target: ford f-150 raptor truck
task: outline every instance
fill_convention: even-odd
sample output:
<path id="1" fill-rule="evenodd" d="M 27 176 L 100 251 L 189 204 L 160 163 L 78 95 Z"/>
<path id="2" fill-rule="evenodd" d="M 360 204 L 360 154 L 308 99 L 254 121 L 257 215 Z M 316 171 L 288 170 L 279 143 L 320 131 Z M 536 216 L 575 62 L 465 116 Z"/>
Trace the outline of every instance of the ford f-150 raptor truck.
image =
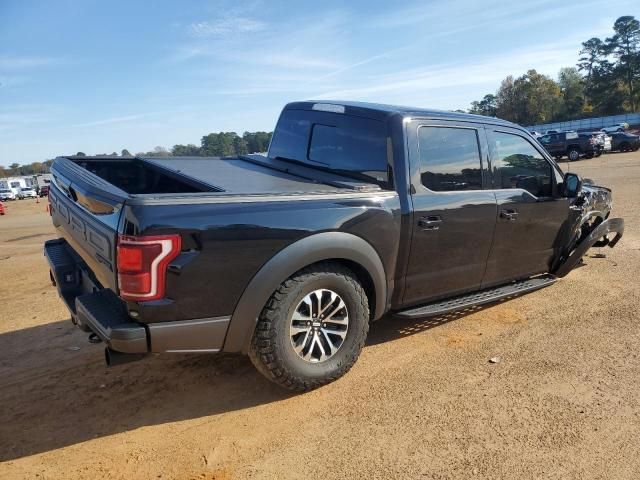
<path id="1" fill-rule="evenodd" d="M 306 102 L 289 103 L 280 115 L 267 155 L 251 155 L 228 158 L 185 157 L 177 158 L 58 157 L 53 163 L 49 198 L 52 220 L 61 238 L 44 243 L 53 282 L 71 312 L 72 322 L 90 333 L 90 340 L 105 343 L 106 362 L 111 365 L 140 358 L 151 352 L 240 352 L 248 354 L 260 372 L 283 387 L 301 392 L 339 378 L 354 364 L 365 342 L 370 323 L 383 317 L 420 318 L 493 301 L 545 287 L 570 271 L 591 246 L 614 246 L 623 233 L 624 220 L 610 218 L 611 191 L 585 183 L 575 174 L 563 173 L 542 146 L 522 127 L 494 118 L 413 108 L 350 102 Z"/>

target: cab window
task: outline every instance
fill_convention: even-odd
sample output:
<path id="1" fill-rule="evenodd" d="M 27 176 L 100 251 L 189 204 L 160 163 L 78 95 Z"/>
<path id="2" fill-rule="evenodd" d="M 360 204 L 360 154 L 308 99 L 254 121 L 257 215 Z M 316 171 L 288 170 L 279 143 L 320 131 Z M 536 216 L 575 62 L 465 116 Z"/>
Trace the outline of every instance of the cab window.
<path id="1" fill-rule="evenodd" d="M 495 158 L 493 164 L 494 188 L 501 189 L 523 189 L 537 197 L 547 197 L 552 195 L 552 165 L 533 146 L 530 142 L 518 135 L 501 132 L 493 132 Z"/>
<path id="2" fill-rule="evenodd" d="M 433 191 L 451 191 L 478 190 L 482 189 L 482 180 L 481 159 L 476 129 L 449 127 L 423 126 L 418 129 L 418 141 L 421 181 L 423 185 Z"/>

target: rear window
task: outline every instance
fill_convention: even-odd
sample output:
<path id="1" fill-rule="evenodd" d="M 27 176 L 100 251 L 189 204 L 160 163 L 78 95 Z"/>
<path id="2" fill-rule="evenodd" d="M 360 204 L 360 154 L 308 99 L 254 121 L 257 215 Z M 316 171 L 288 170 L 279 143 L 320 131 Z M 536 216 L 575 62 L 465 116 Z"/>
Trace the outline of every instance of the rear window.
<path id="1" fill-rule="evenodd" d="M 294 160 L 308 165 L 330 169 L 346 175 L 372 180 L 378 183 L 386 183 L 388 179 L 388 167 L 386 141 L 386 128 L 384 123 L 376 120 L 329 112 L 300 110 L 285 110 L 280 117 L 269 151 L 269 156 Z"/>

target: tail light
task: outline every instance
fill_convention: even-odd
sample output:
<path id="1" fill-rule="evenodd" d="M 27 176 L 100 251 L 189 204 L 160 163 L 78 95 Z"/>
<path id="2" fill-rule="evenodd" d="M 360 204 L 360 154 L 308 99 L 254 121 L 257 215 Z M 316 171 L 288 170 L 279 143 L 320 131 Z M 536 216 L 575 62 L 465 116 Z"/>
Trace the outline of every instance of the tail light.
<path id="1" fill-rule="evenodd" d="M 160 299 L 164 297 L 167 265 L 181 252 L 181 239 L 179 235 L 162 235 L 160 236 L 119 236 L 117 250 L 118 284 L 121 298 L 133 301 L 147 301 Z"/>

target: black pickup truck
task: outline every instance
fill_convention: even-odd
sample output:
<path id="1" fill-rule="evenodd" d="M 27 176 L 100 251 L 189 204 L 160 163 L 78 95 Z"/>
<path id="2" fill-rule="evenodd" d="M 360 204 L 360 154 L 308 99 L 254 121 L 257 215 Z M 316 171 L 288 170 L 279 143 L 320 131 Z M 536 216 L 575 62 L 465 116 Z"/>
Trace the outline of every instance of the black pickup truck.
<path id="1" fill-rule="evenodd" d="M 603 147 L 591 133 L 578 133 L 574 131 L 569 131 L 565 132 L 553 133 L 539 137 L 538 140 L 553 157 L 559 159 L 566 155 L 570 161 L 576 161 L 582 156 L 589 158 L 596 156 L 600 156 L 603 152 Z"/>
<path id="2" fill-rule="evenodd" d="M 363 347 L 370 323 L 384 316 L 418 319 L 489 302 L 545 287 L 569 272 L 592 245 L 613 247 L 623 234 L 624 220 L 610 218 L 611 190 L 584 184 L 576 174 L 564 174 L 536 140 L 522 127 L 493 118 L 430 110 L 350 102 L 296 102 L 283 108 L 267 156 L 154 158 L 60 157 L 52 165 L 53 180 L 49 193 L 51 216 L 61 238 L 44 243 L 53 282 L 70 310 L 73 322 L 90 333 L 90 341 L 103 341 L 108 365 L 139 359 L 150 352 L 241 352 L 249 354 L 256 367 L 268 378 L 291 390 L 308 390 L 340 377 L 353 365 Z"/>

